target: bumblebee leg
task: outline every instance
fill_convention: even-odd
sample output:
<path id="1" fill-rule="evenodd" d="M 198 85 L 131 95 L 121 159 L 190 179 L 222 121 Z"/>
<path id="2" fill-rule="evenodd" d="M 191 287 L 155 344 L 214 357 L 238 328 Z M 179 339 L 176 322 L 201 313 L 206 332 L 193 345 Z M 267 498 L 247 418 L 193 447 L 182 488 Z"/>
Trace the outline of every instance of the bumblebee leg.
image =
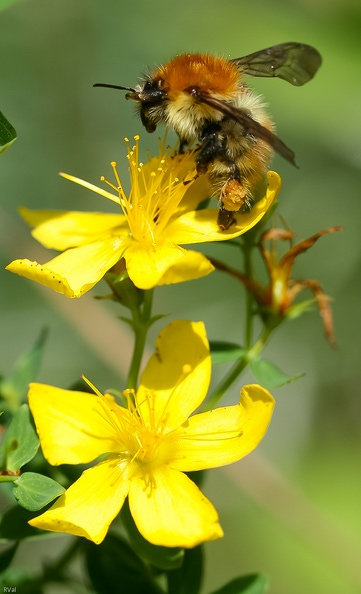
<path id="1" fill-rule="evenodd" d="M 234 214 L 234 211 L 230 211 L 226 210 L 221 204 L 218 214 L 217 221 L 218 225 L 221 230 L 226 230 L 236 223 L 236 218 Z"/>
<path id="2" fill-rule="evenodd" d="M 210 164 L 218 157 L 223 154 L 224 148 L 219 136 L 220 128 L 219 124 L 212 123 L 205 127 L 200 135 L 199 140 L 201 143 L 201 148 L 196 159 L 197 174 L 202 174 L 206 173 Z"/>
<path id="3" fill-rule="evenodd" d="M 179 137 L 179 148 L 178 153 L 183 155 L 188 145 L 188 141 Z"/>
<path id="4" fill-rule="evenodd" d="M 217 221 L 220 229 L 224 230 L 228 229 L 231 225 L 236 223 L 235 212 L 245 212 L 250 209 L 249 198 L 246 189 L 241 182 L 238 176 L 232 175 L 224 184 L 221 191 L 220 200 L 220 208 Z"/>

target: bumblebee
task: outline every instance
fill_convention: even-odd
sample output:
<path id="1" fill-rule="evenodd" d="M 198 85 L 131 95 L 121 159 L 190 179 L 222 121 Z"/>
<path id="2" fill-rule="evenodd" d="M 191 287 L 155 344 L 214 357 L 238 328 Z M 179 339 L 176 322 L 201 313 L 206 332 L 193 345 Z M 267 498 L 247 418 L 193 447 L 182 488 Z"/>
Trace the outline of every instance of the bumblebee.
<path id="1" fill-rule="evenodd" d="M 290 42 L 270 47 L 246 56 L 229 60 L 211 55 L 199 53 L 179 55 L 145 75 L 134 88 L 98 83 L 93 86 L 104 86 L 128 91 L 126 98 L 136 101 L 142 123 L 148 132 L 154 132 L 158 124 L 164 124 L 174 129 L 180 138 L 180 151 L 195 141 L 199 144 L 196 159 L 197 175 L 208 174 L 214 194 L 219 200 L 218 226 L 224 231 L 236 222 L 235 212 L 248 210 L 265 186 L 266 173 L 274 150 L 295 166 L 295 155 L 274 132 L 274 125 L 266 110 L 262 97 L 256 94 L 245 82 L 245 75 L 280 78 L 296 86 L 300 86 L 311 80 L 321 64 L 321 56 L 315 48 L 305 44 Z"/>

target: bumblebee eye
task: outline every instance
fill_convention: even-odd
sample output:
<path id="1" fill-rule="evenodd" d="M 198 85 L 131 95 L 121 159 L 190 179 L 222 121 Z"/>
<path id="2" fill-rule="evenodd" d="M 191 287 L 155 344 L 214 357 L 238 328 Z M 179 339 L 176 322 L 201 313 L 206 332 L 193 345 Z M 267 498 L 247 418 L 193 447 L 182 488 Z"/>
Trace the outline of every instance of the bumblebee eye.
<path id="1" fill-rule="evenodd" d="M 154 88 L 154 82 L 150 80 L 146 81 L 143 88 L 143 92 L 151 92 Z"/>
<path id="2" fill-rule="evenodd" d="M 155 80 L 147 79 L 138 97 L 142 104 L 153 105 L 158 105 L 162 103 L 165 98 L 166 92 L 160 87 L 164 82 L 160 79 Z"/>

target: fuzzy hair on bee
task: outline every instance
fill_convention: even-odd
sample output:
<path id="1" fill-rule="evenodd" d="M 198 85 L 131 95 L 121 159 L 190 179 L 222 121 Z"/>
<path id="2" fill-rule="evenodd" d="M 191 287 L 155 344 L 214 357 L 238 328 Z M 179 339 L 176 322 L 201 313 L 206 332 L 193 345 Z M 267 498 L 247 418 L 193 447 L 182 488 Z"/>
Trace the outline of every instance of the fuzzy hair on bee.
<path id="1" fill-rule="evenodd" d="M 262 97 L 255 93 L 245 82 L 246 75 L 268 77 L 278 77 L 296 86 L 302 85 L 312 78 L 321 64 L 322 59 L 318 51 L 309 45 L 290 42 L 274 46 L 246 56 L 230 60 L 208 54 L 197 53 L 179 55 L 145 75 L 134 88 L 99 83 L 95 85 L 127 90 L 126 98 L 135 101 L 142 123 L 148 132 L 154 132 L 159 124 L 163 124 L 175 130 L 180 140 L 180 152 L 194 142 L 198 143 L 196 162 L 197 175 L 208 174 L 214 195 L 219 199 L 218 225 L 223 231 L 237 222 L 236 213 L 250 209 L 265 185 L 266 174 L 273 152 L 277 152 L 295 166 L 294 153 L 275 135 L 273 122 L 268 114 Z"/>

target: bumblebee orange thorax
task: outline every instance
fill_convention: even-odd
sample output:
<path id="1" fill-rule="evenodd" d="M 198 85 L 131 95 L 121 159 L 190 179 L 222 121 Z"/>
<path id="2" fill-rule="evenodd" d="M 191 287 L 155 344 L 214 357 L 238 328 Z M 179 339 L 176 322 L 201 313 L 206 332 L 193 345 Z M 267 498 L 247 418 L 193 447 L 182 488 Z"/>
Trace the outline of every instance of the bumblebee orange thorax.
<path id="1" fill-rule="evenodd" d="M 179 94 L 190 87 L 196 87 L 200 89 L 211 93 L 223 99 L 231 99 L 236 92 L 240 85 L 240 72 L 236 65 L 231 62 L 224 59 L 205 54 L 184 54 L 175 57 L 166 64 L 158 68 L 152 75 L 153 80 L 162 80 L 162 86 L 166 90 L 169 99 L 176 99 Z"/>

